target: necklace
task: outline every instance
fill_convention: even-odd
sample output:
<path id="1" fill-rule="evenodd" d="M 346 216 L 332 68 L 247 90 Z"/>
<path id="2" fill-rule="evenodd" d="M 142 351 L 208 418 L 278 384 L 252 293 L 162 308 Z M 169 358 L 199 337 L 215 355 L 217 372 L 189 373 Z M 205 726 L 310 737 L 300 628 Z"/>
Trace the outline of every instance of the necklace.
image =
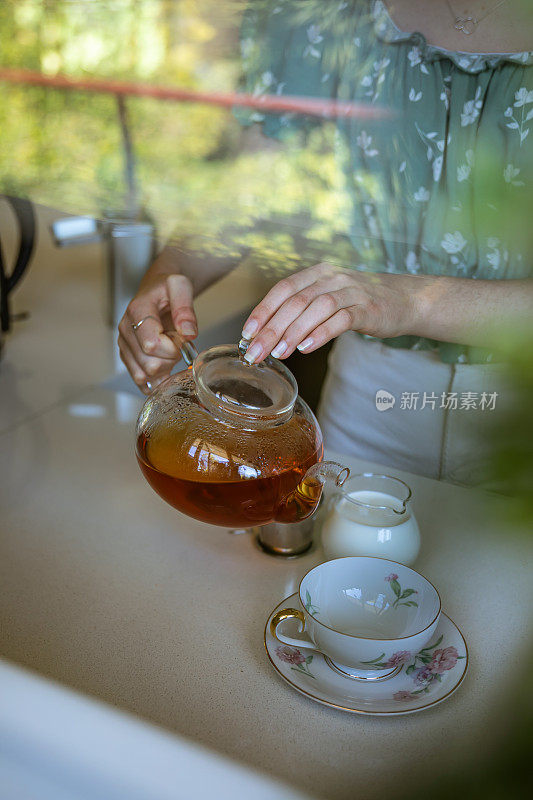
<path id="1" fill-rule="evenodd" d="M 464 17 L 458 16 L 452 7 L 450 0 L 446 0 L 449 9 L 454 19 L 454 28 L 459 31 L 467 35 L 473 34 L 476 30 L 480 22 L 494 12 L 508 0 L 501 0 L 497 3 L 480 17 L 471 16 L 471 15 Z"/>

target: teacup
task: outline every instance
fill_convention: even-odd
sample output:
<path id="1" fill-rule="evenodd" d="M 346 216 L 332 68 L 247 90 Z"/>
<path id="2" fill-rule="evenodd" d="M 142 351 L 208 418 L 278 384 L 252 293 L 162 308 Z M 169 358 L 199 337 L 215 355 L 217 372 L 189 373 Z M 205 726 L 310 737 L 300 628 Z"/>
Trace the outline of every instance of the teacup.
<path id="1" fill-rule="evenodd" d="M 270 623 L 271 633 L 282 643 L 300 648 L 307 648 L 320 651 L 333 668 L 352 678 L 371 680 L 388 678 L 395 674 L 429 643 L 438 625 L 441 609 L 441 598 L 434 586 L 416 571 L 399 563 L 376 557 L 345 557 L 323 563 L 310 570 L 301 581 L 299 589 L 300 609 L 285 608 L 276 613 Z M 280 630 L 281 622 L 291 618 L 299 621 L 299 632 L 305 634 L 298 638 L 285 635 Z"/>

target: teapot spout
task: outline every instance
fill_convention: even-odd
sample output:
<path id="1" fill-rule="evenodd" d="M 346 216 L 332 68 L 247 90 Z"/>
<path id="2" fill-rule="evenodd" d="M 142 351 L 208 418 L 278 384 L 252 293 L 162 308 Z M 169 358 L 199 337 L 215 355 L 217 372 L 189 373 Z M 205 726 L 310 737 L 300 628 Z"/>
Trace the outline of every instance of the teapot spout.
<path id="1" fill-rule="evenodd" d="M 310 467 L 294 491 L 285 498 L 278 508 L 275 517 L 275 521 L 287 523 L 300 521 L 310 516 L 316 509 L 320 500 L 324 486 L 328 483 L 332 483 L 337 486 L 342 486 L 350 474 L 349 468 L 332 461 L 325 461 L 317 463 Z"/>

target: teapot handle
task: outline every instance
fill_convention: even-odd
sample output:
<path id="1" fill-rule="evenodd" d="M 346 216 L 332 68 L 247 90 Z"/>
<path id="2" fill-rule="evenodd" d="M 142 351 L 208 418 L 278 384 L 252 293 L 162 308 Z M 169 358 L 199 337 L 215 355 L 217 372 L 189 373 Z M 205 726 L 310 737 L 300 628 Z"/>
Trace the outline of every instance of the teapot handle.
<path id="1" fill-rule="evenodd" d="M 179 348 L 182 358 L 187 366 L 191 366 L 198 355 L 198 351 L 193 342 L 184 340 L 177 330 L 164 330 L 163 333 L 172 340 L 175 345 Z"/>

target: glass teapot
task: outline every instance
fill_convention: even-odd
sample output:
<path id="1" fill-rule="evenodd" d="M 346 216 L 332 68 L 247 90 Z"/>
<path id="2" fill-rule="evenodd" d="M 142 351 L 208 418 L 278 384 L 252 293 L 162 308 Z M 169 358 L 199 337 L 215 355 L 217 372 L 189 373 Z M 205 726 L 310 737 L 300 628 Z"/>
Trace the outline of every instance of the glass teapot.
<path id="1" fill-rule="evenodd" d="M 188 368 L 169 377 L 151 393 L 140 412 L 136 428 L 136 454 L 141 470 L 151 486 L 163 499 L 183 513 L 207 523 L 236 528 L 247 528 L 275 521 L 287 523 L 300 521 L 311 515 L 318 505 L 324 484 L 330 480 L 340 487 L 349 474 L 349 469 L 334 462 L 322 461 L 323 448 L 321 431 L 311 410 L 299 396 L 294 376 L 282 363 L 271 357 L 251 366 L 243 358 L 247 344 L 215 346 L 199 354 L 191 343 L 183 343 L 176 332 L 166 332 L 179 347 Z"/>

